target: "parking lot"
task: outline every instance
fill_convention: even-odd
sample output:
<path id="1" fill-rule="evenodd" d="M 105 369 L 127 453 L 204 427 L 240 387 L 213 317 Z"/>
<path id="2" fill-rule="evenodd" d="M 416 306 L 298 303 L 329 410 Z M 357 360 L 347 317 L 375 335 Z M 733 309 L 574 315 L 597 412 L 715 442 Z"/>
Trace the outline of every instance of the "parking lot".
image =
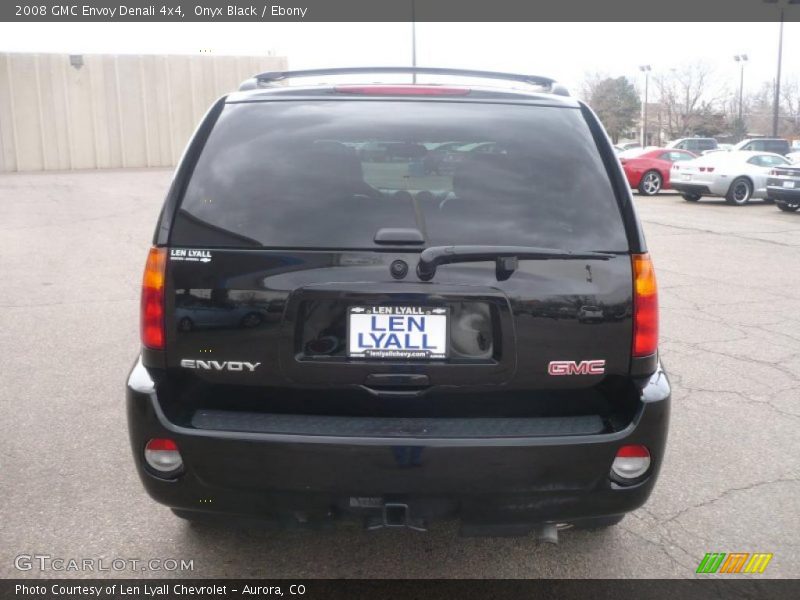
<path id="1" fill-rule="evenodd" d="M 167 170 L 0 175 L 0 345 L 2 349 L 0 443 L 0 577 L 93 576 L 97 573 L 17 571 L 13 559 L 20 554 L 44 554 L 59 558 L 193 559 L 192 573 L 109 571 L 108 576 L 283 577 L 691 577 L 705 552 L 773 552 L 765 577 L 800 577 L 800 441 L 800 213 L 783 213 L 759 202 L 737 208 L 715 199 L 689 204 L 673 193 L 636 200 L 659 277 L 662 318 L 662 354 L 674 385 L 672 423 L 666 461 L 651 501 L 616 527 L 603 532 L 563 532 L 559 546 L 538 545 L 531 539 L 459 539 L 454 524 L 436 524 L 428 534 L 395 529 L 368 533 L 353 525 L 320 532 L 244 530 L 188 525 L 147 497 L 132 467 L 124 410 L 124 380 L 138 348 L 138 300 L 141 272 L 158 212 L 171 175 Z"/>

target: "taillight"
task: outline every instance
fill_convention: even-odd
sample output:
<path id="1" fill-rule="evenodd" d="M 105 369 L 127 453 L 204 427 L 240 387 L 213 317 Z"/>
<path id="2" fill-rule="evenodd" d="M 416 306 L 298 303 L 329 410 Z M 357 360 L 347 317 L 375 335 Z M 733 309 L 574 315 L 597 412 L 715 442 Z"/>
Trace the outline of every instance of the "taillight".
<path id="1" fill-rule="evenodd" d="M 632 353 L 634 357 L 642 357 L 651 355 L 656 352 L 658 344 L 658 304 L 656 279 L 654 269 L 649 254 L 632 254 L 632 264 L 634 279 L 633 318 L 633 349 Z"/>
<path id="2" fill-rule="evenodd" d="M 335 86 L 334 90 L 339 93 L 359 94 L 368 95 L 418 95 L 441 96 L 462 96 L 467 95 L 471 92 L 470 88 L 414 85 L 342 85 L 340 86 Z"/>
<path id="3" fill-rule="evenodd" d="M 164 289 L 166 258 L 166 248 L 150 248 L 145 268 L 142 285 L 141 298 L 141 340 L 143 345 L 149 348 L 159 350 L 164 348 L 165 335 L 164 314 Z"/>
<path id="4" fill-rule="evenodd" d="M 644 445 L 627 445 L 620 448 L 617 452 L 611 468 L 613 475 L 620 479 L 627 480 L 632 480 L 643 476 L 649 469 L 651 462 L 649 450 Z"/>
<path id="5" fill-rule="evenodd" d="M 177 445 L 173 440 L 165 438 L 156 438 L 148 441 L 144 450 L 144 458 L 148 465 L 153 469 L 163 474 L 176 474 L 183 466 L 182 458 L 178 449 Z"/>

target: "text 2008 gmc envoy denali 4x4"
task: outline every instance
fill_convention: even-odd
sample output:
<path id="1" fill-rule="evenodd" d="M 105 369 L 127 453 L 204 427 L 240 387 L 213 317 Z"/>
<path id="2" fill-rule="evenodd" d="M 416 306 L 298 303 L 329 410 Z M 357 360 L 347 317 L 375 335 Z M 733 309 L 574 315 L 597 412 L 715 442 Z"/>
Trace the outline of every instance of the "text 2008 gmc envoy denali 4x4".
<path id="1" fill-rule="evenodd" d="M 211 513 L 306 522 L 360 516 L 369 527 L 402 526 L 423 529 L 432 518 L 457 518 L 466 535 L 528 534 L 554 541 L 560 528 L 612 526 L 648 499 L 664 456 L 671 390 L 657 355 L 658 313 L 655 276 L 623 172 L 597 116 L 552 80 L 534 76 L 442 69 L 381 68 L 265 73 L 215 103 L 203 120 L 181 160 L 160 216 L 144 274 L 141 307 L 142 350 L 127 383 L 127 413 L 135 463 L 148 494 L 183 518 L 198 519 Z M 362 84 L 285 86 L 277 82 L 302 76 L 362 76 L 366 72 L 510 80 L 518 87 L 411 84 Z"/>

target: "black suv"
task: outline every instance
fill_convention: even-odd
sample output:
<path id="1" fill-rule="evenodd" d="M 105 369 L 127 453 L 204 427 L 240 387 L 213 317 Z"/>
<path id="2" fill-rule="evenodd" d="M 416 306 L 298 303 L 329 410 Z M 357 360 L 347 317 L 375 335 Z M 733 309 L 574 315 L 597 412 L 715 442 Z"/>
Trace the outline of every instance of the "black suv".
<path id="1" fill-rule="evenodd" d="M 467 535 L 536 533 L 552 542 L 560 528 L 610 526 L 648 500 L 664 457 L 671 389 L 657 355 L 658 315 L 655 277 L 626 180 L 603 127 L 590 109 L 548 78 L 492 72 L 386 68 L 265 73 L 215 103 L 203 120 L 179 164 L 159 219 L 144 275 L 141 310 L 142 349 L 127 382 L 127 407 L 131 442 L 138 471 L 148 493 L 183 518 L 198 519 L 213 513 L 310 523 L 342 517 L 362 518 L 369 527 L 398 526 L 424 528 L 431 518 L 457 518 Z M 362 75 L 364 71 L 513 81 L 528 92 L 509 87 L 419 84 L 286 86 L 277 84 L 292 77 Z M 449 174 L 431 173 L 423 167 L 427 151 L 453 141 L 493 150 L 468 154 Z M 362 150 L 384 144 L 403 145 L 391 161 L 366 161 Z"/>
<path id="2" fill-rule="evenodd" d="M 791 147 L 788 140 L 780 138 L 758 138 L 754 139 L 745 139 L 738 143 L 732 150 L 736 151 L 742 150 L 749 151 L 769 152 L 782 155 L 788 155 L 791 151 Z"/>
<path id="3" fill-rule="evenodd" d="M 716 139 L 712 138 L 706 138 L 697 137 L 693 138 L 682 138 L 674 141 L 668 144 L 666 148 L 676 149 L 680 149 L 689 151 L 699 155 L 708 150 L 716 150 L 718 147 L 718 143 Z"/>

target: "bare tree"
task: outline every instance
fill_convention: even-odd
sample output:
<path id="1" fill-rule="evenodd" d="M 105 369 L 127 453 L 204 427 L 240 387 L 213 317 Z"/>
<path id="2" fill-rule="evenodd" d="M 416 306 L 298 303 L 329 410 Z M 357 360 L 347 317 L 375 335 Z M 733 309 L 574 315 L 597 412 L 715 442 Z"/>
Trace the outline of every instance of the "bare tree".
<path id="1" fill-rule="evenodd" d="M 748 95 L 745 112 L 745 119 L 747 126 L 746 134 L 768 135 L 771 133 L 772 123 L 773 105 L 774 83 L 768 81 L 762 83 L 761 87 L 754 93 Z"/>
<path id="2" fill-rule="evenodd" d="M 578 93 L 581 100 L 589 102 L 594 94 L 600 82 L 608 78 L 610 76 L 605 73 L 597 72 L 585 73 L 581 87 Z"/>
<path id="3" fill-rule="evenodd" d="M 724 112 L 720 106 L 725 95 L 722 90 L 713 86 L 713 71 L 706 63 L 693 63 L 654 75 L 655 86 L 662 108 L 663 127 L 671 139 L 692 135 L 709 128 L 708 121 L 711 116 L 717 122 L 720 114 Z"/>
<path id="4" fill-rule="evenodd" d="M 786 117 L 782 120 L 781 127 L 783 135 L 800 136 L 800 79 L 795 77 L 783 82 L 781 88 L 781 112 Z"/>

